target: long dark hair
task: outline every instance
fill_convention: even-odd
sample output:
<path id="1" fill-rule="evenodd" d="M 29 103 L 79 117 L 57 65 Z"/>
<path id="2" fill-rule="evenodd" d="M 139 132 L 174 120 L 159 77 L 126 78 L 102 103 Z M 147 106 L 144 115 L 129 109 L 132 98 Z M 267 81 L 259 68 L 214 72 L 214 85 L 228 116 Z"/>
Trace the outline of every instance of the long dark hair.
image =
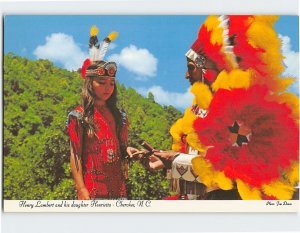
<path id="1" fill-rule="evenodd" d="M 94 102 L 95 96 L 94 91 L 92 86 L 93 80 L 94 79 L 90 77 L 86 77 L 82 90 L 81 98 L 82 102 L 83 110 L 83 117 L 87 134 L 90 136 L 95 135 L 96 130 L 94 120 Z M 106 102 L 106 103 L 114 118 L 116 125 L 118 138 L 121 144 L 121 138 L 122 120 L 122 116 L 120 111 L 117 106 L 117 89 L 116 82 L 114 82 L 114 90 L 111 96 Z"/>

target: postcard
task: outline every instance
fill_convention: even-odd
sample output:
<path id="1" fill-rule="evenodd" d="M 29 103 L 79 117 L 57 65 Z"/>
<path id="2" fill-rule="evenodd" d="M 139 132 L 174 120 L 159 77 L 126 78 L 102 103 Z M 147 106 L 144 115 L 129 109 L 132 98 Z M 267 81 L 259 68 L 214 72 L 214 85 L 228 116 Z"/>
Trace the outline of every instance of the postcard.
<path id="1" fill-rule="evenodd" d="M 274 15 L 11 15 L 4 16 L 3 39 L 3 133 L 3 200 L 5 212 L 297 212 L 299 208 L 299 47 L 298 16 Z"/>

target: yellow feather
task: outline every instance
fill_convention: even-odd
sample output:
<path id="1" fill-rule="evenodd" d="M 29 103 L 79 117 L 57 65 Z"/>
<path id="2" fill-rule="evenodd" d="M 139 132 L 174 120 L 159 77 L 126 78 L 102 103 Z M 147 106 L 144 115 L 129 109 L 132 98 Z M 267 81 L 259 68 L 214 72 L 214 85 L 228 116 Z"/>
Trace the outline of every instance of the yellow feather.
<path id="1" fill-rule="evenodd" d="M 193 105 L 197 104 L 197 100 L 198 99 L 194 98 L 192 104 Z"/>
<path id="2" fill-rule="evenodd" d="M 217 91 L 219 89 L 224 89 L 229 90 L 229 81 L 228 72 L 227 74 L 226 70 L 224 70 L 220 72 L 215 81 L 212 85 L 212 89 L 215 91 Z"/>
<path id="3" fill-rule="evenodd" d="M 238 179 L 236 180 L 237 186 L 237 188 L 240 195 L 243 200 L 261 200 L 261 193 L 259 189 L 250 187 L 250 186 L 242 181 L 243 180 Z"/>
<path id="4" fill-rule="evenodd" d="M 201 181 L 204 184 L 209 188 L 211 188 L 215 187 L 215 182 L 214 184 L 212 173 L 210 164 L 206 162 L 204 158 L 200 157 L 194 157 L 196 158 L 192 159 L 192 166 L 194 173 L 198 175 Z"/>
<path id="5" fill-rule="evenodd" d="M 93 25 L 90 30 L 90 36 L 96 36 L 98 34 L 99 30 L 96 26 L 97 25 Z"/>
<path id="6" fill-rule="evenodd" d="M 240 88 L 247 88 L 250 86 L 251 72 L 250 70 L 244 71 L 240 69 L 234 69 L 228 73 L 224 70 L 218 75 L 216 80 L 212 85 L 213 90 L 216 91 L 221 88 L 224 89 L 231 90 L 229 89 Z"/>
<path id="7" fill-rule="evenodd" d="M 211 15 L 207 17 L 204 23 L 204 24 L 207 28 L 210 32 L 211 31 L 215 28 L 219 26 L 220 21 L 218 20 L 218 16 L 212 15 Z"/>
<path id="8" fill-rule="evenodd" d="M 275 22 L 279 19 L 279 16 L 273 15 L 271 16 L 267 15 L 269 16 L 265 15 L 258 15 L 254 16 L 255 20 L 258 21 L 263 22 L 269 25 L 269 26 L 273 26 Z"/>
<path id="9" fill-rule="evenodd" d="M 288 179 L 291 184 L 291 185 L 295 186 L 299 181 L 299 162 L 298 160 L 294 162 L 293 162 L 292 166 L 288 170 L 286 174 Z"/>
<path id="10" fill-rule="evenodd" d="M 118 32 L 115 31 L 111 32 L 108 36 L 108 37 L 110 40 L 111 41 L 115 40 L 118 36 Z"/>
<path id="11" fill-rule="evenodd" d="M 276 197 L 277 199 L 284 200 L 288 200 L 292 198 L 294 191 L 294 187 L 289 184 L 285 183 L 281 181 L 275 181 L 268 184 L 266 184 L 262 186 L 263 192 L 267 195 Z"/>
<path id="12" fill-rule="evenodd" d="M 181 142 L 181 137 L 183 133 L 182 128 L 182 118 L 179 119 L 172 125 L 170 129 L 170 133 L 173 138 L 173 143 L 176 144 Z"/>
<path id="13" fill-rule="evenodd" d="M 174 151 L 180 151 L 181 149 L 181 144 L 180 146 L 179 142 L 173 142 L 171 149 Z"/>
<path id="14" fill-rule="evenodd" d="M 198 82 L 195 82 L 191 88 L 191 92 L 195 95 L 196 102 L 200 108 L 207 109 L 212 99 L 212 94 L 209 88 L 206 84 Z"/>
<path id="15" fill-rule="evenodd" d="M 212 33 L 211 38 L 211 42 L 214 46 L 216 44 L 220 45 L 223 45 L 224 36 L 223 35 L 223 28 L 221 27 L 219 27 L 215 29 Z"/>
<path id="16" fill-rule="evenodd" d="M 279 79 L 280 74 L 284 71 L 283 61 L 283 57 L 281 53 L 281 42 L 273 26 L 273 22 L 278 18 L 276 17 L 269 17 L 259 16 L 261 17 L 256 17 L 254 21 L 251 25 L 247 32 L 248 40 L 249 44 L 256 48 L 260 48 L 264 50 L 264 52 L 260 53 L 260 62 L 264 65 L 260 66 L 260 70 L 268 75 L 263 76 L 259 73 L 255 71 L 254 83 L 262 85 L 266 85 L 267 87 L 275 92 L 279 92 L 284 90 L 287 86 L 289 84 L 289 80 L 285 79 Z M 258 35 L 264 35 L 263 37 Z"/>
<path id="17" fill-rule="evenodd" d="M 274 78 L 274 81 L 276 85 L 274 85 L 274 90 L 277 92 L 282 92 L 286 90 L 295 80 L 295 78 L 289 77 L 278 77 Z"/>
<path id="18" fill-rule="evenodd" d="M 183 132 L 182 127 L 182 123 L 183 119 L 181 118 L 179 119 L 172 125 L 170 129 L 170 133 L 175 141 L 180 141 L 181 139 L 181 135 Z"/>
<path id="19" fill-rule="evenodd" d="M 196 118 L 195 114 L 192 111 L 190 107 L 188 108 L 187 108 L 182 119 L 183 119 L 182 123 L 182 127 L 183 133 L 188 135 L 190 133 L 194 131 L 193 125 L 194 121 Z"/>
<path id="20" fill-rule="evenodd" d="M 185 112 L 183 118 L 178 119 L 171 127 L 170 130 L 170 134 L 171 134 L 173 138 L 173 142 L 172 149 L 175 150 L 176 148 L 177 152 L 181 147 L 181 138 L 182 134 L 186 134 L 187 135 L 186 140 L 188 144 L 189 145 L 194 149 L 198 150 L 199 152 L 203 152 L 207 149 L 200 143 L 198 136 L 194 130 L 193 126 L 194 120 L 197 118 L 191 110 L 191 108 L 187 108 Z"/>
<path id="21" fill-rule="evenodd" d="M 260 59 L 264 64 L 264 72 L 272 75 L 268 77 L 277 76 L 281 74 L 284 69 L 282 62 L 283 57 L 280 51 L 281 47 L 281 42 L 276 32 L 273 27 L 273 22 L 276 18 L 272 17 L 270 18 L 266 17 L 266 18 L 262 17 L 256 18 L 260 20 L 254 20 L 247 32 L 248 40 L 250 44 L 256 48 L 262 48 L 265 52 L 261 53 Z M 266 83 L 273 80 L 265 80 Z M 260 35 L 264 35 L 263 37 Z"/>
<path id="22" fill-rule="evenodd" d="M 234 69 L 236 70 L 231 71 L 229 77 L 230 88 L 232 89 L 237 88 L 248 88 L 250 85 L 250 78 L 251 74 L 250 71 L 243 71 L 239 69 Z"/>
<path id="23" fill-rule="evenodd" d="M 173 138 L 172 150 L 175 151 L 180 151 L 181 147 L 181 136 L 183 133 L 182 127 L 182 123 L 183 119 L 181 118 L 180 118 L 172 125 L 170 129 L 170 133 Z"/>
<path id="24" fill-rule="evenodd" d="M 296 123 L 299 124 L 299 97 L 292 93 L 284 93 L 279 96 L 280 99 L 279 100 L 280 103 L 285 103 L 289 106 L 292 111 L 292 116 Z"/>
<path id="25" fill-rule="evenodd" d="M 226 177 L 224 173 L 219 171 L 216 171 L 215 174 L 214 179 L 215 181 L 222 190 L 229 190 L 233 189 L 233 185 L 231 180 L 227 177 Z"/>
<path id="26" fill-rule="evenodd" d="M 204 153 L 206 151 L 206 147 L 203 145 L 202 145 L 196 132 L 192 132 L 188 134 L 186 138 L 187 143 L 194 149 L 199 151 L 200 153 Z"/>
<path id="27" fill-rule="evenodd" d="M 281 41 L 278 36 L 274 28 L 274 23 L 278 18 L 278 16 L 255 16 L 253 22 L 249 28 L 247 32 L 248 41 L 253 47 L 257 48 L 261 48 L 265 51 L 260 54 L 260 60 L 264 65 L 259 68 L 268 75 L 263 77 L 257 72 L 255 72 L 254 80 L 250 83 L 256 83 L 260 85 L 266 85 L 270 89 L 275 92 L 280 92 L 284 91 L 291 82 L 291 79 L 283 79 L 279 77 L 284 70 L 283 61 L 283 57 L 281 53 Z M 263 37 L 259 36 L 263 34 Z"/>
<path id="28" fill-rule="evenodd" d="M 219 28 L 220 22 L 217 16 L 209 16 L 204 23 L 204 24 L 207 28 L 209 32 L 210 31 L 212 32 L 211 37 L 210 39 L 212 44 L 217 44 L 222 45 L 223 43 L 223 29 L 224 28 L 220 27 Z"/>
<path id="29" fill-rule="evenodd" d="M 209 188 L 213 188 L 218 187 L 224 190 L 229 190 L 233 188 L 232 180 L 225 176 L 223 172 L 217 171 L 213 169 L 211 163 L 204 158 L 199 156 L 193 159 L 192 160 L 192 164 L 193 170 L 199 177 L 202 182 Z"/>

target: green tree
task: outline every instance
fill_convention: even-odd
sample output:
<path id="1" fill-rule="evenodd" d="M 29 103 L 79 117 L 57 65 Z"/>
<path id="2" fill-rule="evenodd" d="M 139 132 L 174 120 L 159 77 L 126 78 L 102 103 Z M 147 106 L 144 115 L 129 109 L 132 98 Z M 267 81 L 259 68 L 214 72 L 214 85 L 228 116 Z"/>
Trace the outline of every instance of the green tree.
<path id="1" fill-rule="evenodd" d="M 148 98 L 151 102 L 155 102 L 154 96 L 152 92 L 149 92 L 148 94 Z"/>
<path id="2" fill-rule="evenodd" d="M 82 80 L 78 72 L 72 72 L 56 67 L 49 60 L 42 60 L 32 61 L 9 53 L 4 56 L 4 88 L 3 92 L 4 100 L 4 140 L 3 144 L 4 160 L 4 199 L 76 199 L 74 184 L 69 165 L 69 139 L 65 131 L 66 127 L 65 123 L 67 114 L 73 107 L 80 104 L 80 97 Z M 129 145 L 138 146 L 141 139 L 146 140 L 156 148 L 163 149 L 171 149 L 171 138 L 169 134 L 170 125 L 182 114 L 171 106 L 163 107 L 153 101 L 154 97 L 144 98 L 133 89 L 117 83 L 119 95 L 119 107 L 126 111 L 130 122 L 129 135 Z M 131 190 L 129 194 L 132 198 L 159 199 L 168 194 L 167 181 L 160 172 L 153 174 L 145 170 L 138 162 L 133 162 L 130 168 L 131 177 L 128 183 Z"/>

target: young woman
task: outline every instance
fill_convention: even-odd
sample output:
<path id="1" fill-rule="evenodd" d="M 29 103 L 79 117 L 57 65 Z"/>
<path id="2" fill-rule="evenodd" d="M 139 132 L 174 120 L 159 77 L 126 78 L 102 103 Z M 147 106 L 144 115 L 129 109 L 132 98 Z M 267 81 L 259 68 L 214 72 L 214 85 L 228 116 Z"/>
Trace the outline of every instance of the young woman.
<path id="1" fill-rule="evenodd" d="M 70 136 L 71 154 L 70 160 L 71 168 L 79 200 L 97 199 L 113 199 L 126 198 L 127 194 L 125 184 L 125 169 L 127 138 L 127 119 L 125 113 L 121 111 L 117 108 L 117 92 L 115 79 L 117 68 L 116 63 L 103 61 L 103 48 L 107 50 L 109 44 L 113 38 L 110 34 L 103 42 L 101 47 L 97 46 L 98 41 L 96 36 L 95 29 L 91 29 L 90 50 L 96 51 L 90 58 L 85 61 L 82 70 L 82 75 L 85 80 L 82 91 L 82 104 L 69 113 L 68 122 L 68 132 Z M 102 53 L 102 57 L 98 56 Z"/>

